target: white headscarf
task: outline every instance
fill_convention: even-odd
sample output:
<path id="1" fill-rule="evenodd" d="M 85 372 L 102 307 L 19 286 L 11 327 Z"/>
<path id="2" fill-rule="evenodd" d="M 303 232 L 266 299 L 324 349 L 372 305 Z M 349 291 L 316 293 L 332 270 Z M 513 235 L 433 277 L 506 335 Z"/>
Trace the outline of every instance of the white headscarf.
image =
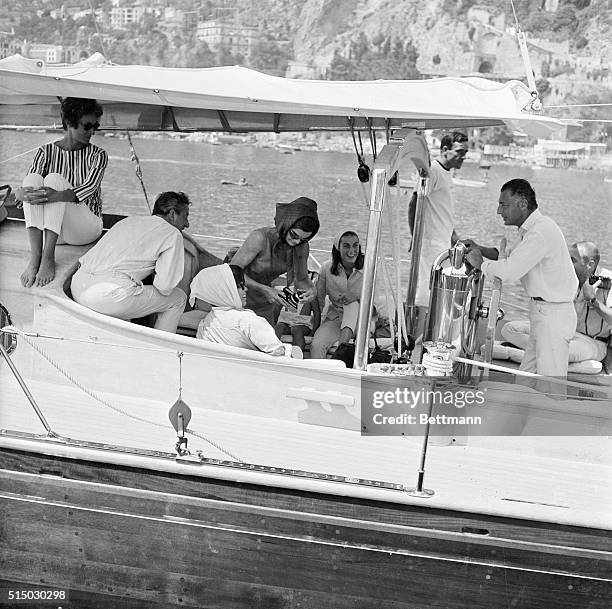
<path id="1" fill-rule="evenodd" d="M 200 299 L 210 304 L 214 307 L 226 310 L 238 309 L 242 309 L 242 303 L 233 274 L 228 264 L 222 264 L 203 269 L 196 276 L 191 283 L 190 288 L 190 297 L 189 302 L 193 306 L 196 298 Z"/>
<path id="2" fill-rule="evenodd" d="M 357 236 L 358 241 L 359 240 L 359 236 L 358 236 L 356 231 L 352 229 L 346 229 L 337 234 L 333 244 L 339 252 L 340 250 L 340 242 L 343 236 L 350 234 Z"/>

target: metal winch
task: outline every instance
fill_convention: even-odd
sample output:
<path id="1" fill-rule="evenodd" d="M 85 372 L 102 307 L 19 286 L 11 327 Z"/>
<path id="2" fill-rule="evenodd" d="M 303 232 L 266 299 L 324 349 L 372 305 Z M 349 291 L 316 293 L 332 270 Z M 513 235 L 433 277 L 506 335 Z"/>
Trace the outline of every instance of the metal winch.
<path id="1" fill-rule="evenodd" d="M 476 335 L 478 327 L 478 320 L 488 316 L 488 308 L 481 305 L 484 278 L 481 272 L 466 268 L 465 259 L 467 248 L 465 244 L 458 242 L 455 246 L 439 254 L 432 266 L 430 281 L 430 303 L 422 340 L 455 345 L 456 354 L 472 359 L 476 349 Z"/>

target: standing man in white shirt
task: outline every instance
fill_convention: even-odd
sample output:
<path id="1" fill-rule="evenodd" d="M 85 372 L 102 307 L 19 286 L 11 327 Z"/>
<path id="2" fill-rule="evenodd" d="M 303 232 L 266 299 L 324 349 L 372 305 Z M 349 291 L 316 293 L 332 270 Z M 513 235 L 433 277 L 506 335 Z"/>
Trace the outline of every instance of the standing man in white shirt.
<path id="1" fill-rule="evenodd" d="M 131 216 L 115 224 L 100 241 L 79 260 L 80 266 L 72 279 L 71 287 L 74 300 L 91 309 L 106 315 L 127 320 L 158 313 L 154 328 L 170 332 L 176 332 L 179 320 L 184 310 L 187 297 L 184 291 L 177 287 L 184 275 L 184 244 L 182 231 L 189 226 L 188 220 L 190 200 L 183 192 L 164 192 L 157 197 L 151 216 Z M 153 285 L 143 285 L 143 280 L 154 273 Z"/>
<path id="2" fill-rule="evenodd" d="M 474 268 L 479 269 L 487 276 L 496 276 L 507 282 L 520 280 L 530 300 L 529 305 L 530 335 L 520 369 L 547 376 L 567 377 L 569 347 L 576 328 L 577 317 L 573 302 L 578 290 L 578 282 L 563 234 L 560 229 L 552 219 L 541 214 L 538 207 L 535 193 L 529 182 L 523 179 L 514 179 L 502 185 L 497 213 L 502 216 L 505 226 L 518 226 L 521 239 L 506 259 L 498 261 L 498 249 L 480 246 L 473 242 L 466 259 Z M 483 255 L 491 260 L 483 262 Z"/>
<path id="3" fill-rule="evenodd" d="M 439 158 L 431 164 L 426 196 L 423 202 L 422 241 L 419 265 L 419 275 L 415 298 L 418 314 L 417 335 L 422 334 L 425 317 L 430 297 L 429 283 L 432 265 L 438 255 L 456 242 L 457 236 L 454 227 L 455 207 L 453 189 L 452 169 L 460 169 L 467 153 L 468 138 L 465 133 L 456 131 L 441 137 Z M 411 232 L 414 232 L 414 222 L 416 210 L 416 198 L 414 194 L 409 207 L 409 221 Z"/>

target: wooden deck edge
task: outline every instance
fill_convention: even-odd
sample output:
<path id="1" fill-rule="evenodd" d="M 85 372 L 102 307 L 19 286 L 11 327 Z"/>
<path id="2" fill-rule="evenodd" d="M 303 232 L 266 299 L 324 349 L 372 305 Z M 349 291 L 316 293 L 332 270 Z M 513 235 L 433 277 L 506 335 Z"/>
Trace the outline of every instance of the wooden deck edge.
<path id="1" fill-rule="evenodd" d="M 218 480 L 300 492 L 311 492 L 347 500 L 357 500 L 374 501 L 392 504 L 471 513 L 476 512 L 494 517 L 541 521 L 557 525 L 612 530 L 612 518 L 610 514 L 601 514 L 542 504 L 497 500 L 479 506 L 459 500 L 451 502 L 435 496 L 428 499 L 413 497 L 398 488 L 385 488 L 380 484 L 371 485 L 320 479 L 313 475 L 297 476 L 288 475 L 280 470 L 274 471 L 250 465 L 229 467 L 212 463 L 187 463 L 168 456 L 153 456 L 109 449 L 89 448 L 85 445 L 75 446 L 49 440 L 28 438 L 29 434 L 21 434 L 17 437 L 2 433 L 0 437 L 0 449 L 15 450 L 73 460 L 79 460 L 96 464 L 133 468 L 156 472 L 162 475 L 170 474 Z"/>

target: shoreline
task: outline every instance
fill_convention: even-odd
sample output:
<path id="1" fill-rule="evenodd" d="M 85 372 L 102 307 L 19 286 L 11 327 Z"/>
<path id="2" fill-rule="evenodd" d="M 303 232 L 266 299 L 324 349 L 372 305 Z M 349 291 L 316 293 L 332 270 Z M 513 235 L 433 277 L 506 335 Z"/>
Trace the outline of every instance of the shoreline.
<path id="1" fill-rule="evenodd" d="M 331 152 L 355 154 L 351 139 L 347 133 L 337 134 L 306 132 L 297 138 L 288 134 L 221 132 L 217 131 L 201 132 L 149 131 L 134 131 L 129 134 L 134 139 L 180 141 L 218 146 L 238 146 L 260 148 L 272 148 L 283 154 L 294 154 L 300 152 Z M 575 171 L 582 173 L 589 172 L 602 173 L 608 183 L 612 177 L 612 154 L 596 158 L 585 158 L 577 157 L 577 165 L 564 168 L 539 164 L 531 154 L 513 158 L 493 159 L 486 158 L 483 152 L 470 150 L 465 164 L 479 164 L 484 161 L 488 164 L 495 165 L 529 167 L 541 169 L 559 169 Z M 35 133 L 62 133 L 63 129 L 40 126 L 27 127 L 11 125 L 0 125 L 0 130 Z M 100 130 L 99 135 L 107 138 L 128 139 L 125 130 L 111 131 Z M 433 159 L 436 152 L 431 150 Z"/>

